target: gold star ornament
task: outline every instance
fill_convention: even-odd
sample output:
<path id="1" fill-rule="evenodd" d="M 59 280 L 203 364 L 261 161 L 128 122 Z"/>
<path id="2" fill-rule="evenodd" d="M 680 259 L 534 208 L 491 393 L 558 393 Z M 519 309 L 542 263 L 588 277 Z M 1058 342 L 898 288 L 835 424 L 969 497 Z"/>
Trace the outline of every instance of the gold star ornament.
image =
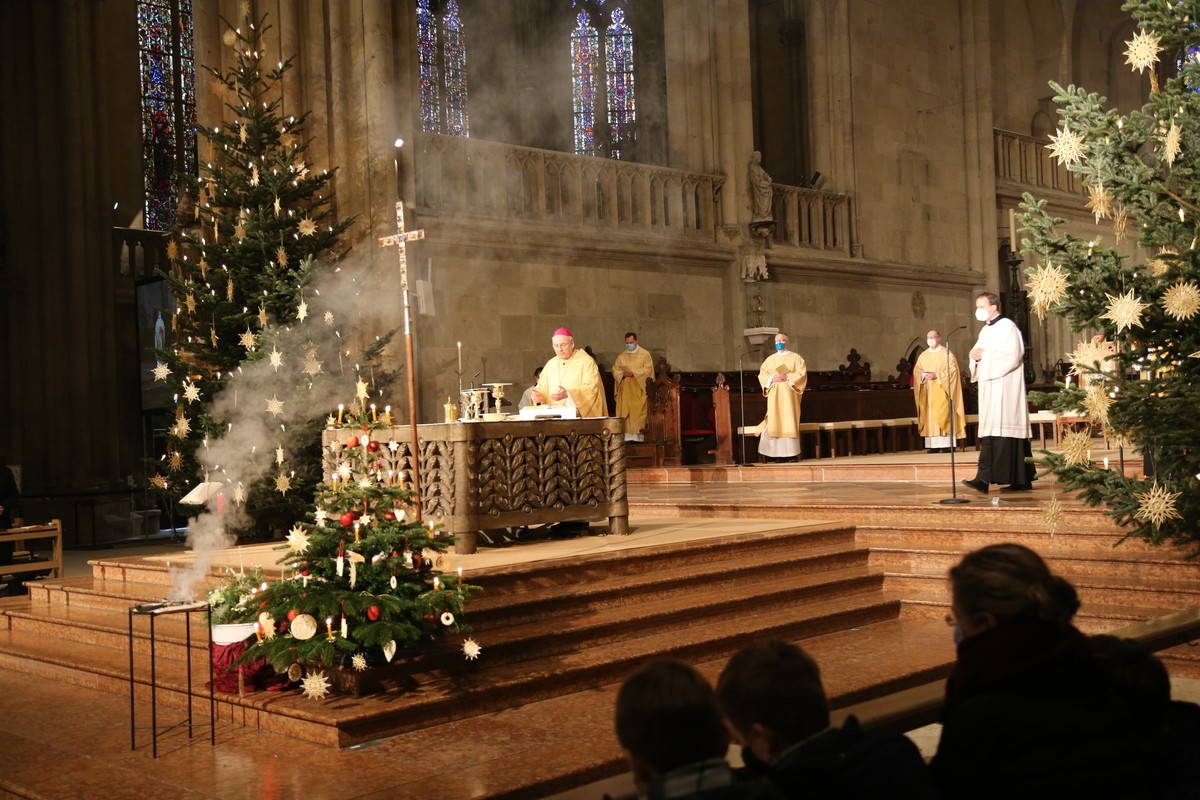
<path id="1" fill-rule="evenodd" d="M 285 495 L 291 488 L 291 484 L 289 476 L 283 473 L 281 473 L 275 477 L 275 489 L 283 495 Z"/>
<path id="2" fill-rule="evenodd" d="M 165 381 L 171 373 L 167 365 L 158 361 L 153 371 L 154 381 Z"/>
<path id="3" fill-rule="evenodd" d="M 1054 534 L 1063 521 L 1065 514 L 1065 507 L 1056 496 L 1041 504 L 1041 512 L 1042 518 L 1052 534 Z"/>
<path id="4" fill-rule="evenodd" d="M 310 543 L 307 533 L 299 525 L 295 525 L 289 532 L 287 539 L 289 547 L 292 551 L 302 554 L 308 551 Z"/>
<path id="5" fill-rule="evenodd" d="M 283 411 L 284 401 L 279 400 L 274 394 L 273 397 L 266 401 L 266 412 L 275 417 L 283 416 Z"/>
<path id="6" fill-rule="evenodd" d="M 298 231 L 301 236 L 312 236 L 317 231 L 316 225 L 312 220 L 306 217 L 299 222 Z"/>

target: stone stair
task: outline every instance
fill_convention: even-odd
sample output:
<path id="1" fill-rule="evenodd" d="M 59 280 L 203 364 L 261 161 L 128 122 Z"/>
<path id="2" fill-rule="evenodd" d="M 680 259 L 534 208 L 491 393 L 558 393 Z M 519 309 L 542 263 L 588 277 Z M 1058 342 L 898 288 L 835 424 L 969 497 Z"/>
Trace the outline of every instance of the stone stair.
<path id="1" fill-rule="evenodd" d="M 217 696 L 217 717 L 339 747 L 613 685 L 646 658 L 672 656 L 696 663 L 719 662 L 750 640 L 771 637 L 799 640 L 835 635 L 860 638 L 856 652 L 871 651 L 864 628 L 898 624 L 903 597 L 884 588 L 885 572 L 869 563 L 869 551 L 856 545 L 851 526 L 803 526 L 680 544 L 623 549 L 590 556 L 482 570 L 471 579 L 486 589 L 469 611 L 473 637 L 485 648 L 480 662 L 465 661 L 460 652 L 461 634 L 423 650 L 404 664 L 400 680 L 408 691 L 316 703 L 291 692 Z M 130 644 L 128 608 L 136 603 L 162 599 L 171 580 L 166 565 L 156 560 L 92 561 L 93 575 L 33 583 L 29 596 L 0 603 L 0 666 L 120 694 L 129 692 L 129 652 L 132 645 L 138 699 L 149 697 L 149 639 L 145 616 L 137 615 Z M 184 615 L 156 617 L 158 704 L 181 708 L 186 702 L 185 668 L 189 657 L 199 686 L 207 678 L 206 635 L 198 620 L 193 622 L 191 649 L 187 649 Z M 885 693 L 946 669 L 952 654 L 947 648 L 913 669 L 896 669 L 844 687 L 848 697 Z M 208 714 L 206 702 L 197 713 Z"/>

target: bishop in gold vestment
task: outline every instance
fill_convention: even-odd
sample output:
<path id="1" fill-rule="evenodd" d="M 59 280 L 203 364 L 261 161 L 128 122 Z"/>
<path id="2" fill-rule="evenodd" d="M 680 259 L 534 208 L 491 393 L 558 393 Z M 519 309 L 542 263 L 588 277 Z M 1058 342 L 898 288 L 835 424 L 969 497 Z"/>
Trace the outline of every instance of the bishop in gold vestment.
<path id="1" fill-rule="evenodd" d="M 804 359 L 788 349 L 790 338 L 782 332 L 775 336 L 776 352 L 764 360 L 760 368 L 759 380 L 767 400 L 767 413 L 760 432 L 759 453 L 770 458 L 795 459 L 800 455 L 799 427 L 802 395 L 807 385 L 807 371 Z"/>
<path id="2" fill-rule="evenodd" d="M 965 438 L 965 420 L 961 382 L 958 363 L 954 355 L 946 348 L 942 346 L 940 334 L 935 330 L 930 330 L 927 334 L 928 349 L 918 357 L 913 370 L 913 388 L 918 414 L 918 430 L 925 439 L 925 446 L 932 452 L 949 450 L 954 444 L 950 435 L 951 423 L 951 400 L 953 404 L 954 426 L 957 438 Z"/>
<path id="3" fill-rule="evenodd" d="M 647 416 L 647 380 L 653 376 L 653 361 L 648 351 L 639 346 L 636 332 L 628 332 L 625 337 L 625 350 L 618 355 L 612 368 L 615 390 L 616 416 L 625 420 L 625 441 L 644 441 L 643 431 Z"/>
<path id="4" fill-rule="evenodd" d="M 536 386 L 531 394 L 535 404 L 546 404 L 553 407 L 575 406 L 580 417 L 607 417 L 607 411 L 600 374 L 595 361 L 585 351 L 576 349 L 574 338 L 567 328 L 558 328 L 551 339 L 556 355 L 546 362 Z"/>

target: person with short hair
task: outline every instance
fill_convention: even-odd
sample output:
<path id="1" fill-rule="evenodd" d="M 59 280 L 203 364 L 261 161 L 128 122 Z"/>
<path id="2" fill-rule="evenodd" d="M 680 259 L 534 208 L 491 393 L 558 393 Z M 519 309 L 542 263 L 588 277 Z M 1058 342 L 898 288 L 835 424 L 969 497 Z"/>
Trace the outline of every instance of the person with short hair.
<path id="1" fill-rule="evenodd" d="M 639 797 L 666 800 L 678 798 L 778 800 L 782 795 L 764 779 L 740 780 L 725 759 L 729 741 L 711 684 L 691 666 L 676 660 L 657 660 L 646 663 L 625 680 L 617 695 L 615 721 L 617 737 L 632 771 Z"/>
<path id="2" fill-rule="evenodd" d="M 571 331 L 564 327 L 556 329 L 552 337 L 552 346 L 556 355 L 548 360 L 531 395 L 535 404 L 546 404 L 552 407 L 575 407 L 579 417 L 606 417 L 607 412 L 602 381 L 595 360 L 583 350 L 577 349 Z"/>
<path id="3" fill-rule="evenodd" d="M 643 442 L 647 414 L 647 381 L 655 374 L 651 354 L 640 346 L 636 332 L 629 331 L 624 336 L 625 348 L 617 357 L 612 368 L 616 409 L 616 417 L 625 420 L 624 440 L 628 441 Z"/>
<path id="4" fill-rule="evenodd" d="M 918 431 L 924 438 L 926 448 L 930 453 L 947 452 L 956 445 L 956 439 L 965 438 L 965 420 L 962 387 L 957 359 L 949 349 L 943 346 L 940 334 L 935 328 L 927 332 L 927 349 L 916 360 L 913 371 L 914 396 L 918 412 Z M 951 436 L 951 417 L 956 432 Z"/>
<path id="5" fill-rule="evenodd" d="M 535 389 L 539 378 L 544 368 L 539 366 L 533 372 L 534 382 L 524 390 L 518 404 L 518 411 L 527 407 L 534 405 L 532 397 L 533 390 Z"/>
<path id="6" fill-rule="evenodd" d="M 766 417 L 759 427 L 759 453 L 767 458 L 782 461 L 796 461 L 800 455 L 799 427 L 801 414 L 801 400 L 807 384 L 807 371 L 804 359 L 789 349 L 790 338 L 785 332 L 779 332 L 775 337 L 775 352 L 764 360 L 760 368 L 759 381 L 767 401 Z"/>
<path id="7" fill-rule="evenodd" d="M 924 798 L 932 792 L 924 762 L 916 745 L 903 736 L 866 737 L 856 718 L 850 715 L 840 728 L 831 726 L 828 703 L 816 661 L 798 645 L 780 641 L 767 641 L 750 644 L 732 657 L 719 677 L 716 690 L 718 703 L 736 743 L 740 744 L 748 772 L 769 776 L 786 797 L 855 798 Z"/>
<path id="8" fill-rule="evenodd" d="M 1020 330 L 1013 321 L 1001 316 L 998 296 L 990 291 L 977 295 L 975 302 L 975 319 L 984 323 L 974 347 L 970 351 L 970 374 L 978 389 L 978 430 L 980 452 L 976 476 L 962 483 L 974 490 L 986 495 L 990 484 L 1007 484 L 1000 492 L 1030 491 L 1037 472 L 1030 461 L 1032 454 L 1030 442 L 1032 435 L 1029 419 L 1024 372 L 1024 343 Z"/>

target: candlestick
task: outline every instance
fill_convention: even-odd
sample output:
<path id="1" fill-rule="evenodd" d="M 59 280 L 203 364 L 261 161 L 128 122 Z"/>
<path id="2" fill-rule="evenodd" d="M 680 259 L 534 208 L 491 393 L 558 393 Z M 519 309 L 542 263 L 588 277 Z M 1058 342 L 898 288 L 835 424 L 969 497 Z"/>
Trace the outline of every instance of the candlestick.
<path id="1" fill-rule="evenodd" d="M 1010 249 L 1014 254 L 1018 248 L 1017 239 L 1017 230 L 1015 216 L 1015 209 L 1011 208 L 1009 210 Z"/>
<path id="2" fill-rule="evenodd" d="M 327 637 L 331 639 L 333 638 L 332 625 L 332 618 L 328 616 L 326 620 L 327 628 Z"/>

